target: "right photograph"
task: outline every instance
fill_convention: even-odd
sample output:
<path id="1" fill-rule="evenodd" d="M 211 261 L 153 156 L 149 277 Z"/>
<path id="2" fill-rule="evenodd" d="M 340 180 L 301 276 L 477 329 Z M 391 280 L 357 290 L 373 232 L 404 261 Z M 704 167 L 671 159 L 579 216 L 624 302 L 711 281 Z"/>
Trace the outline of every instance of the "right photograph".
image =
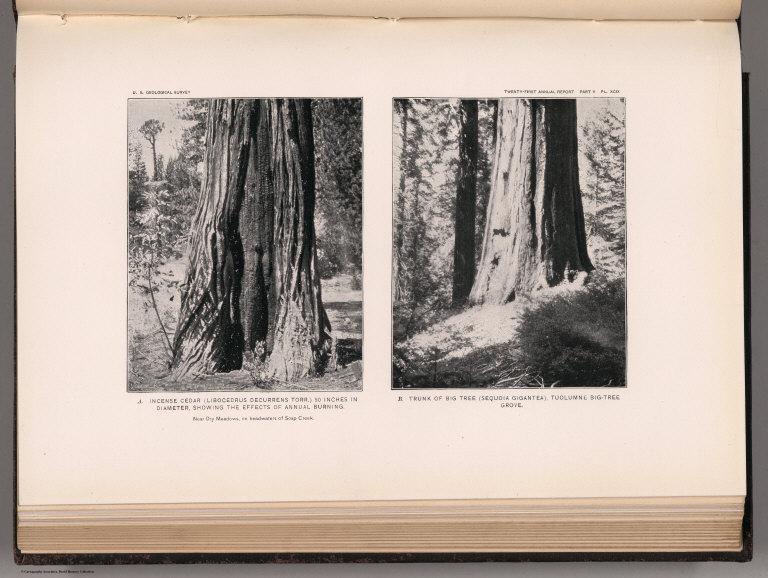
<path id="1" fill-rule="evenodd" d="M 567 99 L 507 98 L 493 99 L 441 98 L 399 98 L 393 100 L 393 367 L 393 389 L 626 387 L 626 310 L 625 103 L 624 98 L 589 98 Z"/>

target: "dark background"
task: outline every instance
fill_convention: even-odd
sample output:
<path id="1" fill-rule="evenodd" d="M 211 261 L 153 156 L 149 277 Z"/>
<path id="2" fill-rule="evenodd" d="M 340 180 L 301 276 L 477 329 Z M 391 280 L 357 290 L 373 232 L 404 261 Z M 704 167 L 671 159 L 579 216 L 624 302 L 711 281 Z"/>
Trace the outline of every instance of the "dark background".
<path id="1" fill-rule="evenodd" d="M 9 0 L 0 1 L 0 578 L 20 576 L 26 573 L 92 573 L 97 576 L 310 576 L 319 577 L 354 576 L 530 576 L 591 577 L 668 576 L 731 578 L 768 576 L 768 467 L 768 429 L 764 418 L 768 415 L 768 392 L 764 386 L 768 380 L 768 306 L 762 297 L 768 292 L 768 227 L 762 226 L 768 219 L 768 100 L 768 3 L 764 0 L 743 0 L 742 41 L 744 71 L 751 73 L 751 101 L 752 285 L 753 424 L 754 526 L 754 560 L 750 563 L 614 562 L 592 563 L 535 563 L 343 565 L 297 565 L 141 566 L 15 567 L 12 556 L 13 520 L 13 258 L 14 93 L 15 25 Z"/>

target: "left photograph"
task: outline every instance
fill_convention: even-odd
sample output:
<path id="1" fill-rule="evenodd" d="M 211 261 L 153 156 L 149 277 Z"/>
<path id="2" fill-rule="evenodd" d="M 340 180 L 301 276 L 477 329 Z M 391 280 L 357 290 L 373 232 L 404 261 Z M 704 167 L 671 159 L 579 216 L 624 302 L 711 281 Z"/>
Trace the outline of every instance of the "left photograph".
<path id="1" fill-rule="evenodd" d="M 305 98 L 128 99 L 127 186 L 128 236 L 128 339 L 127 388 L 132 392 L 260 391 L 337 391 L 362 389 L 362 98 Z"/>

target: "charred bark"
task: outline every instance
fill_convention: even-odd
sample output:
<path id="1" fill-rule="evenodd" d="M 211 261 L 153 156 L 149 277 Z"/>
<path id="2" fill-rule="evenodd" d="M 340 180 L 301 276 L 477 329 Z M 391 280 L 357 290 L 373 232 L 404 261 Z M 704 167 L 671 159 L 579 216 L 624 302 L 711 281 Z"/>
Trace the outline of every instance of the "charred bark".
<path id="1" fill-rule="evenodd" d="M 261 100 L 255 104 L 255 112 L 251 129 L 255 137 L 249 152 L 247 177 L 245 185 L 244 198 L 239 218 L 239 227 L 243 248 L 242 291 L 240 297 L 240 304 L 245 350 L 253 352 L 260 348 L 258 357 L 262 362 L 272 347 L 270 326 L 274 324 L 274 314 L 276 298 L 275 289 L 272 279 L 274 244 L 273 236 L 274 226 L 274 189 L 272 173 L 271 150 L 272 111 L 269 101 Z"/>
<path id="2" fill-rule="evenodd" d="M 211 100 L 206 138 L 205 166 L 198 209 L 192 227 L 191 251 L 185 282 L 181 292 L 181 310 L 173 344 L 173 370 L 176 377 L 190 373 L 210 373 L 230 371 L 242 367 L 243 335 L 239 312 L 243 252 L 238 227 L 238 219 L 247 172 L 251 137 L 252 106 L 246 100 Z"/>
<path id="3" fill-rule="evenodd" d="M 242 367 L 244 352 L 254 352 L 267 363 L 267 375 L 285 382 L 324 371 L 331 351 L 330 326 L 321 300 L 320 282 L 316 267 L 314 216 L 315 190 L 311 110 L 309 101 L 291 99 L 237 100 L 213 100 L 210 105 L 206 145 L 205 169 L 198 212 L 193 224 L 190 261 L 181 297 L 180 319 L 174 339 L 174 377 L 229 371 Z"/>
<path id="4" fill-rule="evenodd" d="M 272 151 L 275 198 L 274 249 L 272 280 L 276 297 L 274 321 L 272 331 L 272 346 L 269 357 L 269 374 L 278 379 L 294 380 L 304 376 L 323 372 L 331 356 L 330 324 L 322 303 L 320 281 L 317 265 L 314 221 L 315 199 L 314 148 L 310 101 L 301 99 L 284 99 L 271 102 L 272 126 Z"/>
<path id="5" fill-rule="evenodd" d="M 459 138 L 459 162 L 457 182 L 456 207 L 454 226 L 454 253 L 452 295 L 452 305 L 456 307 L 465 304 L 473 286 L 475 273 L 475 212 L 477 185 L 478 143 L 478 100 L 461 100 L 459 115 L 460 119 Z"/>
<path id="6" fill-rule="evenodd" d="M 587 252 L 583 210 L 578 178 L 576 103 L 573 99 L 534 100 L 528 99 L 502 99 L 499 103 L 497 132 L 493 175 L 480 265 L 470 297 L 472 303 L 504 303 L 512 300 L 519 294 L 584 278 L 593 268 Z"/>

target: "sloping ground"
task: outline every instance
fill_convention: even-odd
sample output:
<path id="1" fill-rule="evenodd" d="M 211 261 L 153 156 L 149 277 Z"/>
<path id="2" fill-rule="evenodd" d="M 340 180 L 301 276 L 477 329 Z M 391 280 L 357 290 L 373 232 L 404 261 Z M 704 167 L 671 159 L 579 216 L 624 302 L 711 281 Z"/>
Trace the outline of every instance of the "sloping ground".
<path id="1" fill-rule="evenodd" d="M 540 291 L 529 297 L 521 296 L 514 301 L 503 305 L 486 305 L 470 307 L 433 325 L 405 341 L 395 345 L 393 373 L 395 387 L 539 387 L 544 385 L 537 376 L 531 374 L 517 363 L 515 341 L 519 324 L 525 311 L 561 294 L 581 290 L 580 286 L 565 284 Z"/>
<path id="2" fill-rule="evenodd" d="M 337 339 L 345 339 L 362 340 L 362 290 L 353 288 L 353 280 L 351 275 L 341 274 L 329 279 L 323 280 L 321 286 L 323 302 L 331 324 L 332 335 Z"/>
<path id="3" fill-rule="evenodd" d="M 407 351 L 411 356 L 447 359 L 464 357 L 476 349 L 500 344 L 508 341 L 514 336 L 522 313 L 530 306 L 530 302 L 519 300 L 503 305 L 489 305 L 472 307 L 433 325 L 398 346 Z"/>
<path id="4" fill-rule="evenodd" d="M 530 297 L 522 296 L 512 302 L 502 305 L 481 305 L 467 308 L 433 325 L 398 345 L 398 349 L 406 351 L 415 358 L 426 356 L 433 358 L 448 359 L 465 357 L 476 349 L 502 344 L 514 338 L 523 313 L 527 310 L 555 296 L 581 290 L 580 286 L 564 284 L 559 286 L 539 291 Z"/>

